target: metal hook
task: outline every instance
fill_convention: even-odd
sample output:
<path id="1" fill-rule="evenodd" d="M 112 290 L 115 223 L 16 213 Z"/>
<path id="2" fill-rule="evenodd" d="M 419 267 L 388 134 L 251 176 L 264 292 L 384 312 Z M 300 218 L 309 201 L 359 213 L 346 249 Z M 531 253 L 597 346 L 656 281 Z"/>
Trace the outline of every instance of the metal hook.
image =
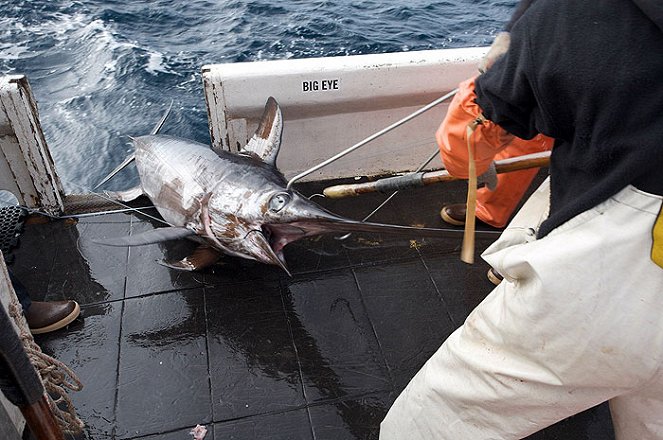
<path id="1" fill-rule="evenodd" d="M 389 126 L 377 132 L 345 150 L 293 177 L 287 184 L 287 189 L 291 189 L 293 183 L 302 178 L 330 164 L 370 142 L 429 110 L 443 102 L 456 94 L 458 90 L 457 88 L 450 92 Z"/>
<path id="2" fill-rule="evenodd" d="M 395 191 L 376 208 L 363 219 L 362 222 L 366 221 L 376 213 L 392 199 L 397 195 L 399 191 Z M 437 148 L 414 172 L 407 174 L 412 174 L 417 173 L 423 170 L 438 154 Z M 349 233 L 339 237 L 335 237 L 336 240 L 344 240 L 350 237 L 352 233 Z"/>

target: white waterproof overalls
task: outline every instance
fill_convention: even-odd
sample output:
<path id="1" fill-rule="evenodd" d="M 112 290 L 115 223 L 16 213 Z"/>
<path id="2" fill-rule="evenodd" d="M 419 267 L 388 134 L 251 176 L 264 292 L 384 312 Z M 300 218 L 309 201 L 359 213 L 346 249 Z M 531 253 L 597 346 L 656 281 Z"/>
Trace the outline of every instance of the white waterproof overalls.
<path id="1" fill-rule="evenodd" d="M 428 439 L 433 440 L 497 440 L 520 439 L 569 416 L 609 400 L 617 438 L 630 440 L 663 439 L 663 268 L 651 261 L 653 228 L 661 211 L 661 197 L 642 192 L 630 186 L 608 200 L 561 225 L 544 238 L 537 240 L 530 226 L 536 227 L 545 216 L 548 194 L 545 182 L 496 242 L 482 255 L 505 279 L 470 315 L 464 324 L 451 335 L 415 376 L 393 405 L 381 426 L 380 440 Z"/>

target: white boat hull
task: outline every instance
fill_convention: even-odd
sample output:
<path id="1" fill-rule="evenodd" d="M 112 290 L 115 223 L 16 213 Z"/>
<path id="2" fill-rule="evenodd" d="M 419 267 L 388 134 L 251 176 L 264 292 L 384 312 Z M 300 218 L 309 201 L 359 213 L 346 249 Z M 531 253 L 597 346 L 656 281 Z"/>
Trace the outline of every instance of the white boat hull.
<path id="1" fill-rule="evenodd" d="M 285 123 L 283 146 L 277 164 L 287 177 L 291 177 L 351 146 L 456 88 L 461 81 L 477 73 L 477 63 L 488 48 L 463 48 L 370 55 L 208 65 L 203 67 L 203 79 L 208 110 L 213 148 L 236 151 L 245 144 L 257 125 L 266 96 L 274 96 L 283 108 Z M 308 176 L 305 181 L 381 174 L 414 170 L 435 150 L 434 132 L 446 113 L 447 101 L 342 159 Z M 433 166 L 441 166 L 438 160 Z"/>

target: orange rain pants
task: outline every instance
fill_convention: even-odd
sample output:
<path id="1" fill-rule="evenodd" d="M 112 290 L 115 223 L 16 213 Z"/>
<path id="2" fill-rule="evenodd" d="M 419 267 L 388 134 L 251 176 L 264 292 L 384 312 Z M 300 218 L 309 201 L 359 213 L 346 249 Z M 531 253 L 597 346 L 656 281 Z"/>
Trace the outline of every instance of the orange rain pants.
<path id="1" fill-rule="evenodd" d="M 481 116 L 482 111 L 475 101 L 474 77 L 459 84 L 459 90 L 450 104 L 446 117 L 435 134 L 445 168 L 454 176 L 466 178 L 468 173 L 468 156 L 467 125 Z M 475 147 L 474 155 L 478 174 L 485 172 L 492 161 L 551 150 L 554 142 L 552 138 L 540 134 L 529 140 L 525 140 L 512 135 L 494 123 L 486 120 L 475 129 L 471 145 Z M 528 169 L 497 175 L 497 188 L 493 192 L 484 187 L 477 190 L 476 217 L 486 223 L 496 227 L 504 227 L 515 210 L 538 171 L 537 169 Z"/>

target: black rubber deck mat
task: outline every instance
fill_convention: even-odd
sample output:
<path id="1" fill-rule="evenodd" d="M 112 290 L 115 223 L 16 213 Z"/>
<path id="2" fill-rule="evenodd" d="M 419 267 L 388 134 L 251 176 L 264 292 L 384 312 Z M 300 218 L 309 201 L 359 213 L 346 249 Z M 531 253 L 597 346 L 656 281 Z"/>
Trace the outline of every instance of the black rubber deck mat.
<path id="1" fill-rule="evenodd" d="M 17 206 L 6 206 L 0 208 L 0 248 L 6 261 L 11 258 L 10 252 L 17 244 L 18 238 L 22 230 L 23 224 L 23 219 L 27 213 L 24 209 Z"/>

